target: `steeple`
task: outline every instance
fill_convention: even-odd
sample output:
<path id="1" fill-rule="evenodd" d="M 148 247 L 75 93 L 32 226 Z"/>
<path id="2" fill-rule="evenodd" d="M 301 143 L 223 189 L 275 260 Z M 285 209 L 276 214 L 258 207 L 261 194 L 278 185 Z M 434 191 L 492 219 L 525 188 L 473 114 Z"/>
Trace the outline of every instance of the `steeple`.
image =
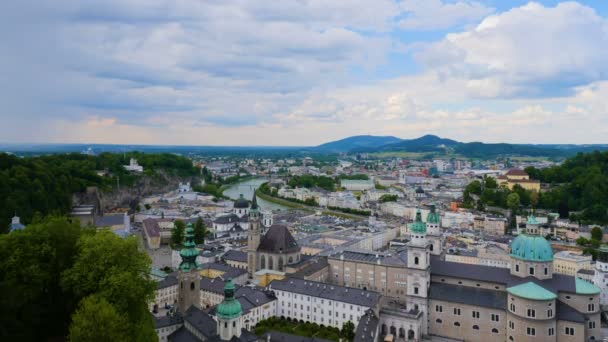
<path id="1" fill-rule="evenodd" d="M 419 234 L 426 234 L 426 225 L 422 220 L 421 211 L 418 207 L 416 214 L 415 220 L 411 227 L 411 231 L 414 233 Z"/>
<path id="2" fill-rule="evenodd" d="M 194 230 L 192 224 L 189 222 L 185 231 L 186 235 L 186 240 L 183 247 L 180 252 L 180 254 L 182 261 L 179 267 L 181 271 L 187 272 L 191 270 L 195 270 L 199 267 L 196 262 L 196 259 L 199 253 L 195 248 L 196 244 L 194 240 Z"/>
<path id="3" fill-rule="evenodd" d="M 257 202 L 257 197 L 255 191 L 254 191 L 251 203 L 251 207 L 250 210 L 258 210 L 259 208 Z"/>
<path id="4" fill-rule="evenodd" d="M 225 341 L 231 340 L 234 336 L 238 337 L 241 335 L 242 325 L 242 307 L 240 302 L 234 297 L 236 288 L 231 278 L 227 280 L 224 289 L 224 299 L 217 307 L 217 330 L 219 333 L 221 339 Z"/>
<path id="5" fill-rule="evenodd" d="M 257 197 L 254 191 L 249 212 L 249 221 L 248 244 L 248 269 L 249 277 L 253 278 L 254 273 L 258 270 L 258 257 L 257 250 L 260 244 L 261 238 L 261 215 L 257 201 Z"/>

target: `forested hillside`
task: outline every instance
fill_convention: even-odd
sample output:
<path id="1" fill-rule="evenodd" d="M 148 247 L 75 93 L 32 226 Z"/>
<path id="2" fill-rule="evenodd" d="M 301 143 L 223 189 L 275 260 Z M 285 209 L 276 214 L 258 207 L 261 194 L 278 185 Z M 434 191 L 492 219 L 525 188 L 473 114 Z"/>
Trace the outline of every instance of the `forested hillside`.
<path id="1" fill-rule="evenodd" d="M 531 167 L 525 169 L 531 178 L 539 180 L 543 183 L 551 184 L 551 190 L 541 192 L 539 200 L 539 207 L 556 210 L 561 212 L 572 211 L 581 211 L 580 215 L 571 215 L 571 219 L 578 220 L 583 222 L 608 224 L 608 152 L 596 152 L 590 153 L 580 153 L 566 161 L 561 165 L 544 169 L 538 169 Z"/>
<path id="2" fill-rule="evenodd" d="M 151 177 L 155 177 L 159 170 L 174 175 L 184 177 L 194 175 L 195 171 L 189 159 L 171 154 L 153 154 L 133 153 L 119 154 L 105 153 L 98 156 L 91 156 L 80 154 L 69 154 L 22 158 L 6 154 L 0 154 L 0 232 L 5 232 L 12 216 L 16 214 L 21 217 L 22 222 L 29 223 L 36 213 L 45 216 L 51 214 L 67 214 L 72 207 L 72 194 L 83 191 L 89 186 L 97 186 L 104 191 L 111 191 L 119 181 L 121 186 L 129 186 L 143 175 L 129 174 L 122 165 L 128 164 L 130 158 L 134 156 L 144 168 L 144 174 Z M 95 171 L 104 170 L 108 172 L 108 176 L 99 176 Z"/>

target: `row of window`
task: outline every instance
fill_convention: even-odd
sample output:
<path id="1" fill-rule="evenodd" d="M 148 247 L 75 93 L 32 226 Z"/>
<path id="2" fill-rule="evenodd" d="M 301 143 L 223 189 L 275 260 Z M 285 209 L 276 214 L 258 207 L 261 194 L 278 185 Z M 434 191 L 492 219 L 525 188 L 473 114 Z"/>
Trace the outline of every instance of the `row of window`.
<path id="1" fill-rule="evenodd" d="M 491 321 L 498 322 L 500 321 L 500 315 L 496 314 L 491 314 Z M 453 308 L 453 314 L 457 316 L 461 316 L 461 308 L 455 308 L 457 307 Z M 474 311 L 473 309 L 472 313 L 472 317 L 478 319 L 481 317 L 480 312 L 478 311 Z M 439 313 L 443 313 L 443 309 L 442 305 L 436 305 L 435 307 L 435 311 Z"/>
<path id="2" fill-rule="evenodd" d="M 526 330 L 526 334 L 529 336 L 536 336 L 536 328 L 532 327 L 527 327 Z M 574 328 L 570 327 L 565 327 L 565 334 L 568 335 L 575 335 L 575 331 Z M 554 327 L 550 327 L 547 331 L 547 335 L 550 336 L 554 336 L 555 334 L 555 329 Z M 516 329 L 515 328 L 515 323 L 511 321 L 509 321 L 509 328 L 512 330 Z M 509 340 L 513 340 L 511 336 Z M 595 324 L 592 325 L 595 326 Z"/>
<path id="3" fill-rule="evenodd" d="M 499 332 L 497 328 L 493 328 L 491 331 L 492 333 L 496 334 L 500 333 Z M 474 330 L 480 330 L 479 326 L 477 325 L 473 325 L 472 328 Z M 460 322 L 454 322 L 453 325 L 459 327 L 461 326 Z M 444 322 L 440 319 L 436 319 L 436 323 L 441 324 Z"/>
<path id="4" fill-rule="evenodd" d="M 535 267 L 529 267 L 529 271 L 528 274 L 530 275 L 534 275 L 535 273 Z M 520 270 L 520 268 L 518 264 L 516 264 L 515 267 L 516 272 L 519 272 Z M 544 275 L 548 275 L 548 269 L 546 266 L 544 269 Z"/>
<path id="5" fill-rule="evenodd" d="M 297 309 L 298 304 L 294 302 L 293 307 Z M 291 307 L 292 303 L 288 301 L 287 306 L 287 307 Z M 304 310 L 304 305 L 302 304 L 300 304 L 300 309 Z M 285 305 L 285 301 L 281 300 L 281 305 L 283 306 Z M 359 306 L 357 306 L 357 311 L 361 311 L 361 307 Z M 310 310 L 310 306 L 306 305 L 306 310 Z M 343 303 L 343 308 L 346 309 L 346 304 Z M 353 310 L 353 305 L 350 305 L 350 310 Z M 324 304 L 323 300 L 321 300 L 321 304 Z M 338 306 L 340 305 L 336 305 L 336 308 L 340 307 Z M 331 306 L 331 302 L 329 302 L 330 307 Z M 315 310 L 317 309 L 313 307 L 314 311 Z"/>

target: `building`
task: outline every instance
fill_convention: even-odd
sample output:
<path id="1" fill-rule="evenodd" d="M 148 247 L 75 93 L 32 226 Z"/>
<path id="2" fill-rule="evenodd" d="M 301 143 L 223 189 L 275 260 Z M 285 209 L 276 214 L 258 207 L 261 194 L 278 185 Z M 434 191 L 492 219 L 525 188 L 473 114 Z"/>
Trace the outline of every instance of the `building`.
<path id="1" fill-rule="evenodd" d="M 576 276 L 578 271 L 582 269 L 590 270 L 593 269 L 592 262 L 592 255 L 583 255 L 579 253 L 575 253 L 570 251 L 562 251 L 554 254 L 554 272 L 567 275 Z"/>
<path id="2" fill-rule="evenodd" d="M 220 215 L 212 221 L 212 232 L 215 239 L 222 238 L 240 239 L 247 237 L 247 231 L 249 227 L 249 203 L 241 194 L 239 198 L 235 200 L 233 208 L 231 212 Z"/>
<path id="3" fill-rule="evenodd" d="M 504 175 L 497 177 L 497 181 L 500 186 L 507 186 L 511 191 L 516 184 L 527 190 L 536 191 L 536 192 L 540 191 L 540 181 L 536 180 L 531 180 L 526 172 L 522 170 L 518 169 L 511 169 Z"/>
<path id="4" fill-rule="evenodd" d="M 269 287 L 277 296 L 277 307 L 276 316 L 299 320 L 341 328 L 343 324 L 349 321 L 353 322 L 356 326 L 363 315 L 370 309 L 377 311 L 380 298 L 380 294 L 376 292 L 294 278 L 289 278 L 282 280 L 275 280 L 270 283 Z"/>
<path id="5" fill-rule="evenodd" d="M 19 217 L 15 215 L 15 216 L 12 217 L 10 226 L 9 227 L 9 232 L 14 232 L 12 231 L 20 230 L 25 228 L 25 225 L 22 224 Z"/>
<path id="6" fill-rule="evenodd" d="M 251 208 L 249 212 L 249 230 L 248 247 L 247 251 L 248 255 L 248 266 L 249 276 L 251 279 L 256 271 L 267 269 L 267 270 L 284 272 L 286 266 L 299 262 L 301 249 L 285 225 L 272 225 L 262 237 L 261 224 L 261 215 L 257 203 L 256 196 L 254 192 Z"/>
<path id="7" fill-rule="evenodd" d="M 130 160 L 129 165 L 125 165 L 123 166 L 127 171 L 132 172 L 142 173 L 143 171 L 143 166 L 139 165 L 136 159 L 134 158 L 130 158 Z"/>
<path id="8" fill-rule="evenodd" d="M 247 269 L 248 264 L 247 259 L 247 252 L 245 252 L 238 250 L 229 250 L 222 256 L 222 260 L 232 267 Z"/>
<path id="9" fill-rule="evenodd" d="M 374 181 L 370 180 L 350 180 L 344 179 L 340 181 L 341 187 L 349 191 L 361 191 L 370 190 L 375 188 Z"/>
<path id="10" fill-rule="evenodd" d="M 593 278 L 593 283 L 601 289 L 600 300 L 600 304 L 604 310 L 608 310 L 608 246 L 601 246 L 598 254 L 594 271 L 595 271 Z"/>

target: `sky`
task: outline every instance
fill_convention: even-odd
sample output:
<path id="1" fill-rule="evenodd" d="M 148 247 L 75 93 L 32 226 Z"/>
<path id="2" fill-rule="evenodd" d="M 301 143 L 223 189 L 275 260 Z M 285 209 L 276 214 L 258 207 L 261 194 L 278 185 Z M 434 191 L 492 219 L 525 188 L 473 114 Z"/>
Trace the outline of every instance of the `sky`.
<path id="1" fill-rule="evenodd" d="M 12 0 L 0 2 L 0 143 L 102 143 L 121 144 L 310 146 L 354 135 L 391 135 L 406 139 L 432 134 L 463 141 L 530 143 L 607 143 L 608 129 L 608 0 L 574 1 L 366 0 L 56 0 L 52 1 Z"/>

